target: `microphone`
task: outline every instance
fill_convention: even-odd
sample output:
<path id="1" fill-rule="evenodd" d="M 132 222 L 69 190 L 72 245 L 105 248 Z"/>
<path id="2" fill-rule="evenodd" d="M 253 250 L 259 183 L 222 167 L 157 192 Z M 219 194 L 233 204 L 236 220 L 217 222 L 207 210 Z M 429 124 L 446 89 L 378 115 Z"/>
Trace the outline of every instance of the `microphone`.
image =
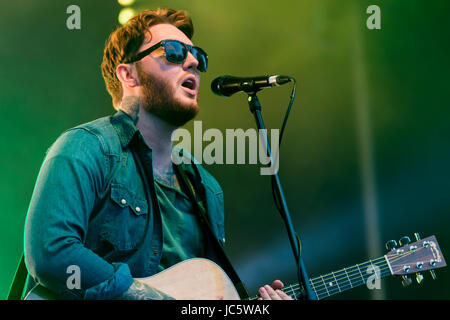
<path id="1" fill-rule="evenodd" d="M 216 95 L 228 97 L 238 92 L 254 93 L 262 89 L 281 85 L 287 83 L 293 79 L 289 76 L 279 75 L 271 75 L 252 77 L 236 77 L 228 75 L 224 75 L 213 80 L 211 84 L 211 89 Z"/>

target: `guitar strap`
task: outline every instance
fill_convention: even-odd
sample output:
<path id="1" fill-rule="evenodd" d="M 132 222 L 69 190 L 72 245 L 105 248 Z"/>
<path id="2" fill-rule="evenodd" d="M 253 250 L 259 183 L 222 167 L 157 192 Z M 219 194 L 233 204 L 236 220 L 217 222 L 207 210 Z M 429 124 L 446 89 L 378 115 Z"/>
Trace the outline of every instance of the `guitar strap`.
<path id="1" fill-rule="evenodd" d="M 7 300 L 21 300 L 23 291 L 24 290 L 28 272 L 26 268 L 25 263 L 24 255 L 23 252 L 19 263 L 15 273 L 14 279 L 11 286 L 9 291 Z"/>
<path id="2" fill-rule="evenodd" d="M 176 165 L 174 167 L 183 189 L 185 190 L 193 205 L 201 224 L 203 225 L 210 239 L 214 249 L 218 256 L 221 265 L 233 283 L 241 299 L 247 298 L 250 296 L 246 288 L 228 258 L 222 246 L 219 242 L 215 235 L 208 219 L 206 215 L 206 211 L 198 194 L 191 180 L 187 176 L 183 169 Z"/>

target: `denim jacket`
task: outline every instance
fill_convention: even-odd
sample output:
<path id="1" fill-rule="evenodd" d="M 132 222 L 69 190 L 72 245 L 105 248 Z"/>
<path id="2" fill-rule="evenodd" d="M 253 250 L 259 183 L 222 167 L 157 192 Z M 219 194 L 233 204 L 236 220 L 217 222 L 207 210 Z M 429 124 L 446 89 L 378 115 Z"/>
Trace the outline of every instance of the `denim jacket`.
<path id="1" fill-rule="evenodd" d="M 141 133 L 127 114 L 119 110 L 115 115 L 101 118 L 65 131 L 49 149 L 39 173 L 27 215 L 25 230 L 25 260 L 29 274 L 26 292 L 38 282 L 65 299 L 111 299 L 121 294 L 131 285 L 133 278 L 146 277 L 155 274 L 161 258 L 163 242 L 161 219 L 158 203 L 152 199 L 146 189 L 140 168 L 134 157 L 138 154 L 145 169 L 148 185 L 153 186 L 152 163 L 152 151 L 144 141 Z M 224 206 L 222 189 L 216 180 L 199 164 L 193 160 L 192 168 L 197 172 L 206 197 L 207 213 L 214 235 L 223 247 L 224 241 Z M 71 276 L 79 271 L 79 287 Z M 213 253 L 210 258 L 214 260 Z"/>

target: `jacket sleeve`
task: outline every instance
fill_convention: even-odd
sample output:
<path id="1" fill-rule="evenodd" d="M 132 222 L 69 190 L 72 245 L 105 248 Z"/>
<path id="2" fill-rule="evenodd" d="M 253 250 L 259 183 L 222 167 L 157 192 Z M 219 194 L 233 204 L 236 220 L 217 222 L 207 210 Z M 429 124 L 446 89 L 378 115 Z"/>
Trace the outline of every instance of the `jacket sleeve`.
<path id="1" fill-rule="evenodd" d="M 103 191 L 105 176 L 108 171 L 108 163 L 101 138 L 84 129 L 72 129 L 61 135 L 49 150 L 40 170 L 27 214 L 25 229 L 25 257 L 28 270 L 33 279 L 65 299 L 112 299 L 128 289 L 133 281 L 128 265 L 123 263 L 111 264 L 84 246 L 90 215 Z"/>

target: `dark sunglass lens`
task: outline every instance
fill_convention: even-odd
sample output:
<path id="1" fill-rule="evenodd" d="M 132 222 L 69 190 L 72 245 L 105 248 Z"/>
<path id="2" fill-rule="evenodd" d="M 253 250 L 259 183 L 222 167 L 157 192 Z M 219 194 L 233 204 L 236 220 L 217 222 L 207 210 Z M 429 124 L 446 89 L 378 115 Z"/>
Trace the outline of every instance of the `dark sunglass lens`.
<path id="1" fill-rule="evenodd" d="M 198 70 L 202 72 L 206 72 L 208 64 L 207 55 L 203 50 L 197 47 L 192 47 L 191 52 L 195 58 L 198 62 Z"/>
<path id="2" fill-rule="evenodd" d="M 165 53 L 167 60 L 173 63 L 181 63 L 185 61 L 187 55 L 187 51 L 186 47 L 182 44 L 178 42 L 172 41 L 167 41 L 165 44 Z"/>

